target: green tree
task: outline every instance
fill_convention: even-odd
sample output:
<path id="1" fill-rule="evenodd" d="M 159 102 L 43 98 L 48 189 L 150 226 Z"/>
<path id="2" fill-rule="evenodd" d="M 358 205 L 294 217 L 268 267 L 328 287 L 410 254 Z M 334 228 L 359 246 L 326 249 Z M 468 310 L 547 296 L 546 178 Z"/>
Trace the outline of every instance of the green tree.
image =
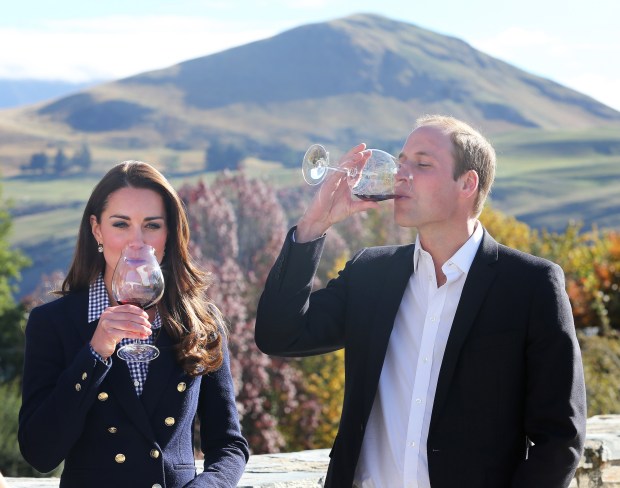
<path id="1" fill-rule="evenodd" d="M 8 238 L 12 225 L 12 221 L 10 211 L 10 202 L 4 200 L 2 194 L 2 188 L 0 185 L 0 318 L 16 306 L 12 294 L 17 288 L 13 281 L 20 279 L 20 270 L 27 265 L 31 262 L 18 250 L 11 249 Z"/>
<path id="2" fill-rule="evenodd" d="M 211 142 L 205 152 L 205 169 L 209 171 L 217 171 L 225 169 L 236 169 L 243 158 L 245 154 L 243 150 L 236 145 L 232 144 L 223 143 L 217 140 Z"/>
<path id="3" fill-rule="evenodd" d="M 45 152 L 41 152 L 32 154 L 28 165 L 22 166 L 22 170 L 28 171 L 32 171 L 44 174 L 48 171 L 49 165 L 49 158 Z"/>
<path id="4" fill-rule="evenodd" d="M 2 197 L 2 189 L 0 185 L 0 407 L 0 471 L 9 476 L 34 475 L 33 470 L 25 463 L 18 450 L 16 439 L 20 398 L 19 389 L 21 368 L 23 360 L 25 309 L 23 305 L 15 303 L 13 296 L 16 286 L 13 282 L 20 278 L 20 270 L 30 262 L 19 251 L 11 249 L 8 240 L 8 236 L 11 229 L 12 222 L 9 210 L 10 205 Z"/>
<path id="5" fill-rule="evenodd" d="M 87 144 L 85 143 L 81 146 L 80 150 L 75 153 L 71 159 L 71 166 L 79 169 L 86 172 L 91 168 L 92 164 L 92 159 L 91 152 Z"/>
<path id="6" fill-rule="evenodd" d="M 57 152 L 54 158 L 54 163 L 53 168 L 55 175 L 60 175 L 66 172 L 70 167 L 71 162 L 69 158 L 65 154 L 62 148 L 58 148 Z"/>

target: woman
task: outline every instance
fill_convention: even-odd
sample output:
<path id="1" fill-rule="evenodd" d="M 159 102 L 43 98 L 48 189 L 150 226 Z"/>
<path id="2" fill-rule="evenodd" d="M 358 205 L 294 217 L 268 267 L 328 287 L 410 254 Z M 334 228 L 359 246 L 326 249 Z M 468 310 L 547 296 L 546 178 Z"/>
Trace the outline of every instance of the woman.
<path id="1" fill-rule="evenodd" d="M 188 252 L 189 226 L 182 202 L 167 180 L 149 164 L 129 160 L 111 169 L 94 189 L 82 216 L 74 258 L 57 300 L 33 309 L 27 324 L 22 406 L 19 419 L 19 445 L 24 458 L 39 471 L 49 472 L 65 460 L 60 487 L 236 487 L 248 459 L 248 446 L 240 431 L 222 319 L 205 295 L 207 279 L 192 263 Z M 164 273 L 165 291 L 157 306 L 145 311 L 131 304 L 117 305 L 111 294 L 111 277 L 124 245 L 151 245 Z M 162 355 L 148 363 L 124 362 L 114 354 L 119 344 L 137 339 L 156 344 Z M 193 448 L 194 417 L 199 418 L 201 447 L 204 454 L 204 472 L 196 476 Z"/>

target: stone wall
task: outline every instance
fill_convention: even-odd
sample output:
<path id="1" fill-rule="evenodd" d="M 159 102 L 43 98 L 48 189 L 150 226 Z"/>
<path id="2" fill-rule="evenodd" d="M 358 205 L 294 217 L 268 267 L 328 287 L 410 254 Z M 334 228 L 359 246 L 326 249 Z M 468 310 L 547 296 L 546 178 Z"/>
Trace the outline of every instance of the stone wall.
<path id="1" fill-rule="evenodd" d="M 323 480 L 329 460 L 329 449 L 280 454 L 255 455 L 251 457 L 238 488 L 320 488 L 323 484 Z M 595 416 L 588 420 L 586 445 L 584 454 L 570 488 L 620 488 L 620 415 Z M 7 478 L 8 488 L 58 488 L 58 479 L 48 478 Z"/>

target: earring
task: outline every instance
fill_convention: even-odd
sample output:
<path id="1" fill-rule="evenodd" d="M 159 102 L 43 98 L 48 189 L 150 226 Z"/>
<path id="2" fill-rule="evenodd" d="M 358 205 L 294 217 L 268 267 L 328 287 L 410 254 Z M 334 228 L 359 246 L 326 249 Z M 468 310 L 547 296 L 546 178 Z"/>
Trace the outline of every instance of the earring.
<path id="1" fill-rule="evenodd" d="M 102 243 L 98 243 L 98 245 L 97 249 L 99 253 L 103 253 L 103 245 Z"/>

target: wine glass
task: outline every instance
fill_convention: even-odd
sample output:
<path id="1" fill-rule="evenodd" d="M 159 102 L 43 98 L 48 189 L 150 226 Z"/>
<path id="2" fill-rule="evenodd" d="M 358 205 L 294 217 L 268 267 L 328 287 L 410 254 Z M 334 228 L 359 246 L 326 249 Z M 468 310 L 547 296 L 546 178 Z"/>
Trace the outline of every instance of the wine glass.
<path id="1" fill-rule="evenodd" d="M 131 304 L 146 310 L 159 301 L 163 295 L 164 289 L 164 281 L 162 272 L 156 257 L 154 248 L 148 245 L 128 245 L 123 250 L 115 269 L 112 280 L 112 292 L 115 299 L 119 304 Z M 118 357 L 127 361 L 136 361 L 143 362 L 152 360 L 159 356 L 159 351 L 154 345 L 142 343 L 135 339 L 132 343 L 121 346 L 117 352 Z"/>
<path id="2" fill-rule="evenodd" d="M 325 178 L 329 170 L 347 174 L 347 181 L 354 195 L 363 200 L 380 201 L 395 198 L 395 176 L 398 170 L 399 162 L 395 157 L 384 151 L 377 149 L 365 149 L 372 153 L 360 171 L 355 168 L 345 168 L 330 166 L 328 151 L 321 144 L 313 144 L 307 149 L 302 162 L 302 174 L 307 184 L 312 185 L 320 184 Z"/>

